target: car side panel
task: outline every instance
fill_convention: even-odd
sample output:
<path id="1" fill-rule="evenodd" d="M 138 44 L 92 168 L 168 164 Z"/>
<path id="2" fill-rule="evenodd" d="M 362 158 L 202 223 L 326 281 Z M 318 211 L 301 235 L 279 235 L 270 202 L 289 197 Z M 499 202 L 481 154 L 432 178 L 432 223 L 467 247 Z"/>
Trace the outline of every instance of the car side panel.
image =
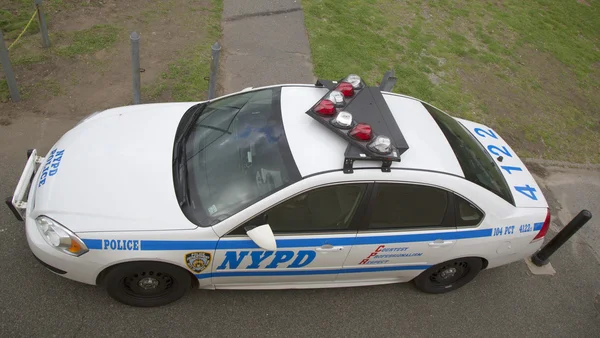
<path id="1" fill-rule="evenodd" d="M 486 236 L 478 238 L 467 238 L 460 240 L 460 245 L 456 245 L 453 255 L 459 257 L 480 257 L 485 258 L 488 262 L 487 268 L 492 268 L 520 260 L 531 255 L 541 247 L 543 240 L 532 241 L 541 228 L 546 215 L 546 209 L 536 208 L 514 208 L 514 212 L 503 217 L 490 213 L 485 218 L 479 228 L 486 231 Z M 466 232 L 470 229 L 460 229 L 459 227 L 458 232 Z"/>
<path id="2" fill-rule="evenodd" d="M 211 269 L 214 259 L 214 252 L 219 239 L 211 228 L 199 228 L 194 230 L 180 231 L 124 232 L 108 232 L 82 233 L 78 234 L 90 251 L 79 257 L 70 257 L 49 247 L 43 240 L 32 220 L 27 229 L 28 239 L 37 243 L 37 249 L 31 248 L 34 252 L 40 248 L 45 248 L 43 256 L 38 256 L 49 264 L 68 272 L 65 277 L 89 284 L 96 284 L 96 277 L 105 269 L 114 265 L 127 262 L 148 260 L 169 263 L 181 267 L 197 277 L 201 288 L 212 287 L 210 275 Z M 203 261 L 194 262 L 199 259 Z"/>

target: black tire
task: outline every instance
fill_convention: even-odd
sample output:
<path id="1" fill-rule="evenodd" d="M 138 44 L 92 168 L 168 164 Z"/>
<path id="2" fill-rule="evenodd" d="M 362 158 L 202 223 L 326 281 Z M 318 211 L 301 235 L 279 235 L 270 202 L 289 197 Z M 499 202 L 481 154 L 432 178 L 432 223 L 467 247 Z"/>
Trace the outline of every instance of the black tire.
<path id="1" fill-rule="evenodd" d="M 483 261 L 479 258 L 460 258 L 435 265 L 426 270 L 413 280 L 416 287 L 420 290 L 427 293 L 443 293 L 458 289 L 474 279 L 483 266 Z"/>
<path id="2" fill-rule="evenodd" d="M 150 307 L 166 305 L 179 299 L 188 291 L 192 285 L 192 281 L 189 273 L 182 268 L 169 264 L 158 262 L 151 262 L 136 262 L 120 264 L 110 269 L 104 277 L 103 283 L 109 295 L 116 300 L 125 304 L 138 307 Z"/>

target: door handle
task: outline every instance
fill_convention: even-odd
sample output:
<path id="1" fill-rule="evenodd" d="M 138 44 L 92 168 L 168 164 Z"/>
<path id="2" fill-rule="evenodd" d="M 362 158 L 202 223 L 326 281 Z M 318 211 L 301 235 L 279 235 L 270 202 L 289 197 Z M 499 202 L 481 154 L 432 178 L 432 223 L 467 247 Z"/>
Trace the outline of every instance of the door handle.
<path id="1" fill-rule="evenodd" d="M 427 244 L 431 247 L 444 247 L 449 246 L 454 244 L 454 241 L 446 241 L 439 239 L 432 242 L 430 242 Z"/>
<path id="2" fill-rule="evenodd" d="M 345 247 L 341 246 L 334 246 L 329 244 L 325 244 L 325 245 L 316 248 L 316 251 L 321 252 L 332 252 L 343 251 Z"/>

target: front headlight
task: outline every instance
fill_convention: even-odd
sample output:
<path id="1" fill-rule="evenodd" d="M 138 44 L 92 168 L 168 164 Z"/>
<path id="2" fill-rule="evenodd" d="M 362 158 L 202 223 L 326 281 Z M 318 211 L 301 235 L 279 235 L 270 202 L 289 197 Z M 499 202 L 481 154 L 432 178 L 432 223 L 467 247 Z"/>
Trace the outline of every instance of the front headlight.
<path id="1" fill-rule="evenodd" d="M 42 236 L 47 243 L 54 248 L 60 251 L 73 256 L 79 256 L 87 252 L 89 250 L 82 241 L 72 232 L 57 222 L 45 216 L 40 216 L 36 218 L 36 225 Z"/>

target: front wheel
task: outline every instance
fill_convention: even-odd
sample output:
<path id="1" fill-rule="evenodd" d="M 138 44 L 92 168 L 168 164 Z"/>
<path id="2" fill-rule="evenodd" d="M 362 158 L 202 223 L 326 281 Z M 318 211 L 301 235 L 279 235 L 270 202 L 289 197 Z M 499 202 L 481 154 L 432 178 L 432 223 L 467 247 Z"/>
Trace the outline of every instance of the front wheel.
<path id="1" fill-rule="evenodd" d="M 133 262 L 115 266 L 109 270 L 104 279 L 104 284 L 109 295 L 118 301 L 128 305 L 142 307 L 149 307 L 165 305 L 177 300 L 183 296 L 192 285 L 189 273 L 183 269 L 169 264 L 157 262 Z"/>
<path id="2" fill-rule="evenodd" d="M 435 265 L 426 270 L 414 279 L 415 286 L 420 290 L 427 293 L 445 293 L 460 288 L 475 278 L 483 266 L 483 261 L 479 258 L 460 258 Z"/>

